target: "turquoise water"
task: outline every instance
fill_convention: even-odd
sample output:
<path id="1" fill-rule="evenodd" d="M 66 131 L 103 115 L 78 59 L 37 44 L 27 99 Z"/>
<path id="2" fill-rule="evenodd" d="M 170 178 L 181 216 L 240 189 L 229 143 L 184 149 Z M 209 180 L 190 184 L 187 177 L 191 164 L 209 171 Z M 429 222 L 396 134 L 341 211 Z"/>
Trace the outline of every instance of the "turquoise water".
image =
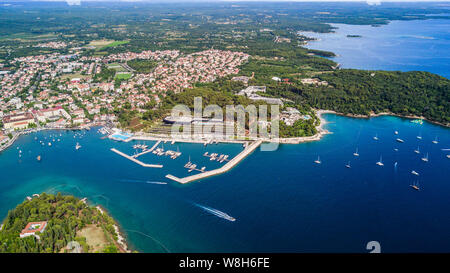
<path id="1" fill-rule="evenodd" d="M 112 147 L 129 154 L 133 153 L 132 145 L 138 142 L 123 143 L 107 139 L 101 140 L 96 128 L 82 133 L 69 131 L 47 131 L 20 137 L 10 148 L 0 154 L 0 217 L 6 216 L 7 211 L 34 193 L 58 191 L 88 198 L 91 203 L 103 205 L 119 223 L 133 248 L 145 252 L 364 252 L 368 241 L 379 241 L 383 252 L 450 252 L 450 244 L 448 211 L 450 207 L 450 181 L 446 173 L 449 169 L 450 161 L 446 156 L 450 147 L 450 129 L 426 123 L 419 125 L 402 118 L 386 116 L 368 119 L 355 119 L 328 114 L 326 128 L 333 132 L 319 141 L 294 145 L 281 145 L 277 151 L 269 152 L 256 151 L 228 173 L 183 185 L 167 180 L 164 176 L 169 173 L 181 177 L 189 173 L 182 167 L 189 159 L 200 167 L 212 169 L 221 165 L 202 156 L 205 151 L 235 155 L 242 150 L 241 145 L 233 144 L 208 145 L 194 144 L 163 144 L 165 149 L 179 150 L 184 154 L 175 160 L 150 154 L 139 157 L 142 162 L 165 165 L 162 169 L 144 168 L 110 151 Z M 314 42 L 310 45 L 326 45 L 319 49 L 330 50 L 339 54 L 336 60 L 346 67 L 369 69 L 425 70 L 449 77 L 448 21 L 428 20 L 422 21 L 394 22 L 376 29 L 368 26 L 341 26 L 337 34 L 323 34 L 329 37 L 338 37 L 330 43 Z M 231 222 L 207 211 L 200 206 L 217 209 L 237 219 Z M 346 38 L 346 34 L 361 34 L 364 38 Z M 415 191 L 409 185 L 419 182 L 420 191 Z M 420 160 L 427 152 L 430 158 L 428 164 Z M 357 147 L 360 155 L 357 159 L 352 155 Z M 74 150 L 77 141 L 83 146 L 80 150 Z M 382 156 L 384 167 L 375 164 Z M 319 155 L 322 162 L 319 166 L 314 161 Z M 395 142 L 396 137 L 403 138 L 404 143 Z M 413 153 L 419 145 L 421 155 Z M 35 159 L 38 155 L 42 156 L 41 163 Z M 431 143 L 438 136 L 439 144 Z M 411 174 L 412 169 L 418 172 L 419 176 Z M 350 161 L 351 169 L 344 167 Z M 372 140 L 376 134 L 380 141 Z"/>
<path id="2" fill-rule="evenodd" d="M 321 40 L 309 42 L 308 48 L 331 51 L 339 56 L 332 58 L 344 68 L 351 68 L 375 70 L 426 71 L 438 74 L 450 79 L 450 20 L 438 19 L 429 20 L 397 21 L 392 21 L 387 25 L 376 27 L 365 25 L 355 26 L 357 25 L 332 24 L 336 28 L 335 33 L 325 33 L 327 34 L 305 32 L 304 35 L 311 37 L 319 38 Z M 350 38 L 346 35 L 361 35 L 361 38 Z"/>
<path id="3" fill-rule="evenodd" d="M 166 149 L 178 149 L 184 154 L 175 160 L 150 154 L 140 157 L 143 162 L 164 164 L 164 169 L 144 168 L 110 151 L 112 147 L 131 154 L 134 142 L 124 143 L 105 139 L 94 129 L 83 133 L 54 131 L 40 132 L 21 137 L 13 146 L 0 154 L 0 215 L 6 216 L 7 211 L 33 193 L 60 191 L 89 199 L 93 204 L 101 204 L 117 219 L 134 249 L 146 252 L 248 252 L 365 252 L 366 242 L 374 240 L 379 241 L 384 252 L 410 251 L 450 251 L 450 220 L 448 216 L 450 185 L 447 173 L 450 163 L 446 156 L 450 152 L 441 150 L 450 148 L 450 129 L 426 123 L 418 125 L 404 119 L 386 116 L 369 119 L 356 119 L 327 114 L 326 119 L 330 122 L 325 126 L 334 134 L 326 135 L 321 141 L 292 145 L 281 145 L 276 152 L 256 151 L 228 173 L 184 185 L 163 178 L 168 172 L 179 177 L 188 173 L 183 167 L 189 156 L 193 162 L 208 169 L 218 167 L 220 163 L 210 161 L 201 155 L 206 151 L 235 155 L 242 150 L 241 145 L 233 144 L 204 145 L 198 144 L 163 144 Z M 231 222 L 207 212 L 198 205 L 217 209 L 237 219 Z M 429 162 L 425 164 L 413 151 L 419 144 L 423 153 L 429 153 Z M 409 185 L 417 180 L 422 190 L 416 192 Z M 40 140 L 47 142 L 54 139 L 53 146 L 40 145 Z M 384 168 L 374 164 L 383 156 Z M 357 146 L 359 150 L 359 159 L 352 155 Z M 318 155 L 322 161 L 321 165 L 313 164 Z M 396 143 L 395 137 L 401 137 L 406 143 Z M 83 145 L 79 151 L 75 150 L 76 141 Z M 411 174 L 412 169 L 420 173 L 418 177 Z M 41 163 L 36 160 L 37 154 L 42 156 Z M 349 160 L 352 168 L 344 168 Z M 432 143 L 436 136 L 439 144 Z M 376 134 L 380 141 L 372 140 Z M 421 135 L 424 139 L 418 140 L 416 135 Z"/>

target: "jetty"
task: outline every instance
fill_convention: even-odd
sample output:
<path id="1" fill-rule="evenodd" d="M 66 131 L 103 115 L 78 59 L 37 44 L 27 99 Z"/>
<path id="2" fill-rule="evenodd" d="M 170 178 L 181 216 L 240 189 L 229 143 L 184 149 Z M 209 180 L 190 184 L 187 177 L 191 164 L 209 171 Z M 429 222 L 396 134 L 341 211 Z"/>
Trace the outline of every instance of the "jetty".
<path id="1" fill-rule="evenodd" d="M 140 161 L 135 158 L 124 153 L 114 148 L 111 148 L 111 152 L 112 151 L 134 162 L 144 167 L 153 168 L 162 168 L 163 166 L 164 165 L 154 164 L 147 164 Z"/>
<path id="2" fill-rule="evenodd" d="M 152 152 L 161 142 L 161 140 L 157 141 L 150 149 L 147 149 L 143 151 L 140 153 L 136 154 L 131 157 L 136 158 L 142 155 Z"/>
<path id="3" fill-rule="evenodd" d="M 262 144 L 262 140 L 257 140 L 249 145 L 240 153 L 220 168 L 208 171 L 193 175 L 182 178 L 176 177 L 168 173 L 165 177 L 179 183 L 184 184 L 197 180 L 216 175 L 227 172 L 231 169 L 251 153 L 258 147 Z"/>

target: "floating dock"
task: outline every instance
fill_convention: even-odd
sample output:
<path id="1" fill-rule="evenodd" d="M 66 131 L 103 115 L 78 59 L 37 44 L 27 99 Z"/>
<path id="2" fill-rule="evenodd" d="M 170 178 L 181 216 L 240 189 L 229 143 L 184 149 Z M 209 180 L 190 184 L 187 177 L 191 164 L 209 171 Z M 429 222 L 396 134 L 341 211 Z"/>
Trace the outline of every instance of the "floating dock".
<path id="1" fill-rule="evenodd" d="M 170 174 L 166 175 L 165 177 L 179 183 L 184 184 L 211 176 L 220 174 L 228 171 L 231 169 L 262 144 L 262 140 L 258 140 L 249 145 L 240 153 L 220 168 L 213 170 L 181 178 L 176 177 Z"/>
<path id="2" fill-rule="evenodd" d="M 146 150 L 145 150 L 142 152 L 132 156 L 134 158 L 136 158 L 140 156 L 151 152 L 160 144 L 161 140 L 157 141 L 150 149 Z"/>
<path id="3" fill-rule="evenodd" d="M 140 161 L 135 158 L 124 153 L 114 148 L 111 148 L 111 152 L 112 151 L 134 162 L 144 167 L 153 168 L 162 168 L 163 166 L 164 165 L 154 164 L 147 164 Z"/>

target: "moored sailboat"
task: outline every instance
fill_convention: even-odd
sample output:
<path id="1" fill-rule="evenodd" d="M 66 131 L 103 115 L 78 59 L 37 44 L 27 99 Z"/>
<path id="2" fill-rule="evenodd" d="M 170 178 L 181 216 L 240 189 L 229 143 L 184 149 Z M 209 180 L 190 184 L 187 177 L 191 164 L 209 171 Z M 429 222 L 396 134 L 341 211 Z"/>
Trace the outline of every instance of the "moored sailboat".
<path id="1" fill-rule="evenodd" d="M 318 159 L 314 161 L 314 163 L 319 164 L 321 164 L 320 156 L 318 156 Z"/>
<path id="2" fill-rule="evenodd" d="M 377 162 L 375 163 L 379 166 L 384 166 L 384 163 L 382 163 L 382 156 L 380 156 L 380 160 Z"/>

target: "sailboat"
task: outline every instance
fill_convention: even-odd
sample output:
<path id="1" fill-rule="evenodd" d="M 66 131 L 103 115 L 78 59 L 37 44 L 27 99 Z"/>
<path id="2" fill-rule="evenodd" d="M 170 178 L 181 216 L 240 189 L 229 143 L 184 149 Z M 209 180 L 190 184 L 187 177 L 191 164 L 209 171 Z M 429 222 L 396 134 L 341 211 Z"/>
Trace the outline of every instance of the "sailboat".
<path id="1" fill-rule="evenodd" d="M 186 163 L 184 167 L 188 168 L 192 165 L 190 156 L 189 154 L 189 159 L 187 163 Z"/>
<path id="2" fill-rule="evenodd" d="M 410 172 L 414 175 L 419 176 L 419 173 L 413 170 Z"/>
<path id="3" fill-rule="evenodd" d="M 355 156 L 359 156 L 358 149 L 357 147 L 356 150 L 353 154 Z"/>
<path id="4" fill-rule="evenodd" d="M 416 137 L 418 138 L 417 139 L 421 140 L 422 138 L 422 136 L 420 135 Z"/>
<path id="5" fill-rule="evenodd" d="M 384 166 L 384 164 L 382 162 L 382 156 L 380 156 L 380 160 L 377 162 L 375 163 L 379 166 Z"/>
<path id="6" fill-rule="evenodd" d="M 413 185 L 410 185 L 412 188 L 418 191 L 420 190 L 418 181 L 417 183 L 415 182 L 414 181 Z"/>
<path id="7" fill-rule="evenodd" d="M 345 165 L 346 168 L 351 168 L 350 162 L 349 160 L 348 164 Z"/>
<path id="8" fill-rule="evenodd" d="M 428 157 L 428 153 L 427 152 L 426 156 L 421 159 L 422 161 L 427 162 L 429 161 Z"/>
<path id="9" fill-rule="evenodd" d="M 417 154 L 420 154 L 419 145 L 418 148 L 415 150 L 413 151 Z"/>
<path id="10" fill-rule="evenodd" d="M 436 136 L 435 140 L 432 141 L 433 144 L 438 144 L 438 140 Z"/>
<path id="11" fill-rule="evenodd" d="M 379 140 L 378 135 L 377 137 L 377 133 L 375 137 L 372 138 L 375 140 Z"/>
<path id="12" fill-rule="evenodd" d="M 318 159 L 314 161 L 314 163 L 319 164 L 321 164 L 320 157 L 319 155 L 318 158 Z"/>

